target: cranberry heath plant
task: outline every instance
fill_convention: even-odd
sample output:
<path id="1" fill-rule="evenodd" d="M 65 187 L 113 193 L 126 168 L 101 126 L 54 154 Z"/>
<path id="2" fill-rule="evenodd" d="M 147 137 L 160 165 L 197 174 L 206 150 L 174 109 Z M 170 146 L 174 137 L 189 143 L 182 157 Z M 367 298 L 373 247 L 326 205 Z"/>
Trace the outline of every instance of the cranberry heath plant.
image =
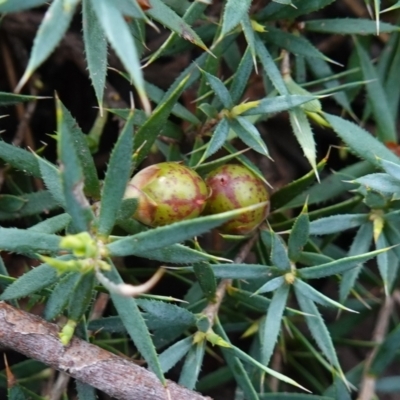
<path id="1" fill-rule="evenodd" d="M 400 392 L 399 376 L 385 377 L 398 357 L 399 329 L 395 312 L 379 344 L 373 338 L 354 340 L 354 330 L 396 297 L 400 256 L 399 206 L 400 176 L 397 130 L 400 89 L 398 82 L 400 36 L 396 18 L 397 3 L 375 1 L 365 6 L 374 18 L 340 18 L 341 0 L 277 1 L 226 0 L 220 4 L 210 1 L 138 0 L 0 0 L 2 24 L 23 12 L 43 12 L 43 18 L 33 40 L 29 58 L 15 91 L 20 92 L 41 67 L 75 24 L 80 24 L 87 71 L 100 112 L 90 131 L 84 132 L 57 92 L 52 100 L 37 95 L 0 92 L 2 118 L 15 104 L 45 102 L 56 111 L 55 134 L 45 140 L 55 143 L 54 149 L 29 149 L 6 140 L 0 141 L 1 174 L 4 178 L 0 206 L 0 299 L 20 308 L 41 305 L 41 317 L 60 324 L 59 340 L 67 347 L 74 334 L 124 356 L 140 358 L 164 385 L 168 376 L 190 389 L 215 395 L 227 385 L 232 399 L 288 398 L 333 399 L 350 399 L 357 390 L 362 397 L 366 378 L 374 375 L 374 392 Z M 273 123 L 277 117 L 286 118 L 310 172 L 282 186 L 268 180 L 264 162 L 274 157 L 263 127 L 278 135 Z M 33 374 L 46 369 L 45 365 L 29 359 L 10 367 L 19 380 L 11 386 L 0 372 L 0 386 L 8 390 L 9 398 L 42 398 L 40 388 L 48 378 Z M 137 98 L 129 106 L 115 107 L 105 94 L 108 71 L 107 54 L 111 47 L 124 70 L 116 70 L 119 79 Z M 186 65 L 166 91 L 147 78 L 142 67 L 177 58 L 186 53 Z M 337 136 L 350 161 L 333 171 L 326 166 L 332 159 L 317 154 L 318 134 L 328 131 Z M 113 117 L 122 122 L 104 170 L 96 166 L 96 156 L 107 133 L 103 121 Z M 350 52 L 345 67 L 319 49 L 318 41 L 340 33 Z M 346 353 L 360 347 L 375 350 L 350 367 L 346 361 Z M 71 396 L 84 400 L 96 399 L 96 389 L 79 383 Z M 91 317 L 100 293 L 108 293 L 111 301 L 103 316 Z M 10 260 L 19 254 L 29 267 L 16 279 Z M 168 33 L 158 49 L 149 50 L 147 44 L 161 30 Z M 344 355 L 338 355 L 338 345 L 346 347 Z M 256 84 L 262 88 L 262 96 L 252 89 Z M 257 194 L 249 200 L 243 196 L 253 191 Z M 369 58 L 375 44 L 374 59 Z"/>

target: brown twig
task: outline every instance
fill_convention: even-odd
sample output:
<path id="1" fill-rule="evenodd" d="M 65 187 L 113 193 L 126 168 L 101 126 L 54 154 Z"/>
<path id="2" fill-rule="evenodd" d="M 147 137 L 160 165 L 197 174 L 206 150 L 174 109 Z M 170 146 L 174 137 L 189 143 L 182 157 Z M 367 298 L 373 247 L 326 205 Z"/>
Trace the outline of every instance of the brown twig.
<path id="1" fill-rule="evenodd" d="M 99 347 L 74 337 L 68 346 L 64 347 L 61 343 L 58 336 L 59 331 L 56 325 L 46 322 L 41 318 L 10 306 L 4 302 L 0 302 L 0 344 L 46 364 L 79 380 L 103 391 L 119 400 L 165 400 L 169 398 L 176 400 L 212 400 L 195 392 L 182 387 L 168 379 L 166 388 L 163 386 L 155 374 L 127 360 L 117 356 Z"/>
<path id="2" fill-rule="evenodd" d="M 384 341 L 388 327 L 389 321 L 391 315 L 393 310 L 394 302 L 393 296 L 388 296 L 385 300 L 379 312 L 375 328 L 372 337 L 372 342 L 376 343 L 376 345 L 372 351 L 371 351 L 366 359 L 365 364 L 363 377 L 360 386 L 360 390 L 358 400 L 372 400 L 375 395 L 375 391 L 376 377 L 369 374 L 369 370 L 372 362 L 377 352 L 379 345 Z"/>
<path id="3" fill-rule="evenodd" d="M 223 279 L 219 284 L 217 288 L 214 302 L 210 302 L 203 311 L 203 313 L 207 318 L 209 322 L 210 326 L 212 326 L 217 315 L 220 307 L 225 295 L 227 289 L 232 283 L 232 279 Z M 255 234 L 249 241 L 245 243 L 234 260 L 234 263 L 242 263 L 245 259 L 251 250 L 258 238 L 258 234 Z"/>

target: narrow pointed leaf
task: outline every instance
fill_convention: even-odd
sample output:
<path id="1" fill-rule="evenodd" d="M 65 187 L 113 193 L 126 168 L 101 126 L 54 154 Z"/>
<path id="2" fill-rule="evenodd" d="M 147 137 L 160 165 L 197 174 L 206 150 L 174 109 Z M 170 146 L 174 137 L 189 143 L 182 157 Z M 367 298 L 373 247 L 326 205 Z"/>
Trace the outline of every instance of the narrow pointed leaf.
<path id="1" fill-rule="evenodd" d="M 298 293 L 306 297 L 313 302 L 318 303 L 324 306 L 331 307 L 336 307 L 340 309 L 352 312 L 355 312 L 330 298 L 324 295 L 300 279 L 296 279 L 294 283 L 294 287 Z"/>
<path id="2" fill-rule="evenodd" d="M 48 0 L 4 0 L 0 5 L 0 13 L 5 13 L 22 11 L 22 10 L 31 8 L 39 6 L 48 2 Z"/>
<path id="3" fill-rule="evenodd" d="M 0 249 L 13 252 L 16 252 L 20 254 L 29 254 L 43 252 L 57 252 L 59 249 L 60 236 L 53 234 L 49 234 L 14 228 L 6 228 L 0 227 Z"/>
<path id="4" fill-rule="evenodd" d="M 39 99 L 45 99 L 49 97 L 44 97 L 25 95 L 3 92 L 0 91 L 0 107 L 13 105 L 25 102 L 34 101 L 38 100 Z M 0 4 L 0 8 L 1 10 L 1 6 Z"/>
<path id="5" fill-rule="evenodd" d="M 368 222 L 362 225 L 361 225 L 352 243 L 349 251 L 348 256 L 352 257 L 352 256 L 364 254 L 369 251 L 373 237 L 373 226 L 371 222 Z M 339 292 L 341 302 L 344 303 L 354 285 L 359 274 L 362 268 L 362 261 L 358 266 L 344 273 L 342 279 L 340 283 L 340 287 Z"/>
<path id="6" fill-rule="evenodd" d="M 202 72 L 206 78 L 207 81 L 218 98 L 221 102 L 225 108 L 229 109 L 233 107 L 233 102 L 230 94 L 228 90 L 225 86 L 223 82 L 217 77 L 205 71 L 202 71 Z"/>
<path id="7" fill-rule="evenodd" d="M 273 291 L 277 289 L 282 286 L 285 282 L 285 278 L 283 276 L 279 276 L 270 280 L 264 284 L 258 289 L 256 290 L 255 294 L 260 294 Z"/>
<path id="8" fill-rule="evenodd" d="M 139 128 L 134 137 L 134 151 L 140 150 L 136 158 L 136 163 L 138 164 L 146 157 L 157 137 L 160 133 L 174 105 L 185 88 L 188 81 L 189 81 L 190 75 L 185 76 L 174 89 L 167 92 L 163 99 L 144 124 Z"/>
<path id="9" fill-rule="evenodd" d="M 395 281 L 399 265 L 399 261 L 396 256 L 393 250 L 389 250 L 378 254 L 377 258 L 377 262 L 380 274 L 383 281 L 386 295 L 389 296 L 390 292 Z M 378 237 L 376 241 L 376 246 L 377 250 L 383 250 L 388 247 L 388 242 L 386 238 L 384 233 L 382 232 Z"/>
<path id="10" fill-rule="evenodd" d="M 344 35 L 349 34 L 358 34 L 363 35 L 372 34 L 376 34 L 376 23 L 371 20 L 359 18 L 334 18 L 330 19 L 317 20 L 317 19 L 305 22 L 305 30 L 324 33 L 332 33 Z M 380 22 L 380 33 L 386 32 L 388 33 L 392 32 L 399 31 L 399 27 L 386 23 Z"/>
<path id="11" fill-rule="evenodd" d="M 88 145 L 87 136 L 85 136 L 75 120 L 72 116 L 68 109 L 64 106 L 62 102 L 59 102 L 62 112 L 65 126 L 71 136 L 74 145 L 76 149 L 76 153 L 81 164 L 83 173 L 85 186 L 84 189 L 86 195 L 98 199 L 100 195 L 100 185 L 95 164 Z"/>
<path id="12" fill-rule="evenodd" d="M 290 287 L 289 285 L 283 285 L 277 289 L 273 296 L 267 313 L 263 330 L 263 337 L 260 338 L 261 342 L 261 361 L 263 365 L 268 365 L 269 363 L 278 338 L 281 326 L 281 322 L 286 305 Z"/>
<path id="13" fill-rule="evenodd" d="M 325 113 L 324 116 L 338 136 L 346 143 L 355 154 L 367 160 L 374 165 L 380 168 L 380 162 L 377 157 L 396 163 L 399 163 L 399 158 L 369 133 L 362 128 L 355 124 L 340 117 Z"/>
<path id="14" fill-rule="evenodd" d="M 256 205 L 218 214 L 198 218 L 191 220 L 183 221 L 157 228 L 115 241 L 107 246 L 112 255 L 123 255 L 136 254 L 136 251 L 144 252 L 165 247 L 189 239 L 206 232 L 228 221 L 241 213 L 262 207 L 265 203 L 261 203 Z"/>
<path id="15" fill-rule="evenodd" d="M 35 155 L 28 151 L 5 142 L 0 139 L 0 158 L 13 167 L 35 177 L 41 177 L 40 169 Z"/>
<path id="16" fill-rule="evenodd" d="M 399 159 L 399 163 L 393 163 L 393 162 L 382 159 L 383 160 L 380 160 L 382 168 L 386 171 L 385 172 L 392 176 L 394 178 L 400 181 L 400 161 Z"/>
<path id="17" fill-rule="evenodd" d="M 0 297 L 1 300 L 9 300 L 21 298 L 49 287 L 59 280 L 60 276 L 56 270 L 56 269 L 47 264 L 42 264 L 25 273 L 10 285 L 8 286 Z M 62 256 L 56 259 L 65 261 L 70 259 L 70 256 Z"/>
<path id="18" fill-rule="evenodd" d="M 37 67 L 43 63 L 52 52 L 63 36 L 69 26 L 75 11 L 77 3 L 74 4 L 70 7 L 64 7 L 64 0 L 54 0 L 48 9 L 36 34 L 32 50 L 26 70 L 18 85 L 18 89 L 22 87 L 30 77 Z"/>
<path id="19" fill-rule="evenodd" d="M 129 335 L 144 358 L 147 362 L 150 368 L 165 386 L 166 383 L 151 337 L 144 320 L 140 312 L 135 299 L 131 298 L 123 297 L 115 293 L 110 293 L 114 305 Z M 112 270 L 110 272 L 106 272 L 105 275 L 115 283 L 123 283 L 123 281 L 114 265 L 112 263 L 110 259 L 109 262 L 112 266 Z"/>
<path id="20" fill-rule="evenodd" d="M 253 68 L 253 64 L 252 55 L 250 47 L 248 47 L 244 53 L 233 79 L 232 83 L 229 90 L 233 103 L 236 104 L 239 102 L 244 92 L 251 73 Z"/>
<path id="21" fill-rule="evenodd" d="M 247 120 L 246 118 L 242 117 L 238 117 L 229 121 L 229 124 L 231 128 L 246 145 L 250 147 L 254 150 L 263 155 L 268 157 L 269 155 L 268 150 L 260 134 L 254 125 Z"/>
<path id="22" fill-rule="evenodd" d="M 313 302 L 298 291 L 296 287 L 295 288 L 296 297 L 302 311 L 306 314 L 305 317 L 308 327 L 315 341 L 328 361 L 340 372 L 341 368 L 328 330 L 317 308 Z"/>
<path id="23" fill-rule="evenodd" d="M 200 372 L 203 361 L 206 345 L 205 341 L 194 344 L 187 354 L 180 376 L 178 383 L 183 386 L 189 389 L 194 389 Z"/>
<path id="24" fill-rule="evenodd" d="M 107 68 L 107 42 L 104 33 L 93 8 L 91 0 L 83 0 L 82 5 L 82 15 L 83 37 L 85 52 L 90 79 L 94 88 L 98 104 L 102 107 L 103 96 L 106 78 Z"/>
<path id="25" fill-rule="evenodd" d="M 221 31 L 220 36 L 223 37 L 238 25 L 242 19 L 242 18 L 246 16 L 249 10 L 251 4 L 251 0 L 227 0 L 225 4 L 223 15 L 222 27 Z"/>
<path id="26" fill-rule="evenodd" d="M 186 21 L 182 18 L 174 11 L 169 7 L 161 0 L 151 0 L 151 8 L 146 11 L 147 14 L 157 21 L 188 41 L 198 46 L 202 49 L 208 51 L 207 47 L 202 40 Z"/>
<path id="27" fill-rule="evenodd" d="M 309 235 L 310 231 L 310 225 L 309 218 L 307 212 L 307 207 L 305 206 L 302 212 L 296 220 L 293 226 L 289 237 L 288 244 L 288 255 L 291 261 L 297 261 L 297 260 L 301 253 L 308 240 Z"/>
<path id="28" fill-rule="evenodd" d="M 98 231 L 100 235 L 107 236 L 111 231 L 115 223 L 127 185 L 132 165 L 133 137 L 133 111 L 125 125 L 112 151 L 102 191 Z"/>
<path id="29" fill-rule="evenodd" d="M 241 115 L 246 116 L 264 114 L 272 114 L 291 109 L 316 99 L 316 97 L 309 95 L 286 95 L 282 96 L 272 97 L 267 97 L 263 99 L 259 100 L 259 104 L 257 106 L 246 111 Z"/>
<path id="30" fill-rule="evenodd" d="M 137 90 L 146 111 L 150 112 L 150 106 L 146 96 L 143 76 L 139 59 L 133 38 L 125 21 L 122 14 L 113 3 L 106 0 L 90 0 L 93 8 L 108 40 L 118 56 L 131 78 L 134 85 Z"/>
<path id="31" fill-rule="evenodd" d="M 316 150 L 315 143 L 312 130 L 310 124 L 304 111 L 299 108 L 295 108 L 289 112 L 291 125 L 294 133 L 303 151 L 305 156 L 309 162 L 318 177 L 316 162 Z"/>
<path id="32" fill-rule="evenodd" d="M 394 194 L 398 199 L 400 195 L 400 180 L 397 179 L 386 173 L 375 173 L 373 174 L 369 174 L 359 178 L 354 181 L 354 182 L 365 186 L 369 189 L 375 190 L 375 191 L 388 194 Z"/>
<path id="33" fill-rule="evenodd" d="M 61 180 L 64 198 L 65 198 L 66 211 L 71 215 L 73 225 L 77 232 L 86 231 L 93 216 L 89 203 L 85 196 L 83 191 L 84 185 L 84 177 L 82 167 L 78 155 L 78 149 L 75 147 L 69 124 L 65 117 L 64 109 L 60 101 L 57 99 L 57 106 L 58 154 L 59 160 L 61 164 Z"/>
<path id="34" fill-rule="evenodd" d="M 214 301 L 217 287 L 215 276 L 213 270 L 210 265 L 211 264 L 205 263 L 197 263 L 193 265 L 193 271 L 194 271 L 199 284 L 206 298 L 210 301 Z"/>
<path id="35" fill-rule="evenodd" d="M 290 261 L 288 257 L 286 245 L 285 244 L 279 235 L 271 231 L 271 261 L 274 266 L 283 271 L 287 271 L 290 270 Z"/>
<path id="36" fill-rule="evenodd" d="M 183 339 L 177 342 L 171 346 L 159 355 L 159 360 L 163 373 L 167 372 L 175 365 L 185 356 L 192 346 L 193 339 L 192 335 L 188 337 Z"/>
<path id="37" fill-rule="evenodd" d="M 76 380 L 76 387 L 78 398 L 78 400 L 97 400 L 96 389 L 93 387 L 87 384 L 80 381 Z"/>
<path id="38" fill-rule="evenodd" d="M 310 229 L 309 233 L 312 235 L 323 235 L 341 232 L 345 230 L 357 227 L 365 223 L 369 220 L 368 214 L 342 214 L 318 219 L 310 223 Z"/>
<path id="39" fill-rule="evenodd" d="M 328 263 L 317 266 L 312 267 L 302 268 L 299 272 L 302 277 L 308 279 L 316 279 L 337 274 L 343 273 L 357 266 L 361 263 L 365 262 L 383 252 L 388 250 L 387 248 L 385 249 L 377 250 L 373 251 L 363 254 L 344 258 Z"/>
<path id="40" fill-rule="evenodd" d="M 227 119 L 223 118 L 218 124 L 215 129 L 208 144 L 205 152 L 202 157 L 202 161 L 206 159 L 217 152 L 224 144 L 228 136 L 229 130 L 229 123 Z"/>
<path id="41" fill-rule="evenodd" d="M 366 85 L 368 95 L 376 123 L 377 123 L 379 130 L 379 137 L 382 142 L 396 142 L 397 137 L 394 119 L 391 114 L 388 100 L 383 87 L 376 70 L 370 59 L 370 57 L 359 42 L 356 39 L 355 44 L 360 61 L 360 65 L 363 73 L 364 80 L 369 81 Z"/>
<path id="42" fill-rule="evenodd" d="M 255 43 L 257 55 L 263 67 L 265 72 L 268 76 L 274 86 L 281 95 L 289 95 L 289 92 L 284 82 L 280 72 L 273 59 L 267 49 L 258 35 L 255 35 L 256 39 Z"/>

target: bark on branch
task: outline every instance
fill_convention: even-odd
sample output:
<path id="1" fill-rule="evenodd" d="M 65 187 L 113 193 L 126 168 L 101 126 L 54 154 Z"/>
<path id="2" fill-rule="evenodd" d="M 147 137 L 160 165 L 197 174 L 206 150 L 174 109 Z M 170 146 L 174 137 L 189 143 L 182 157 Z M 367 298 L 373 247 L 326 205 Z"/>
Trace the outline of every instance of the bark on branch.
<path id="1" fill-rule="evenodd" d="M 169 399 L 180 400 L 212 400 L 197 393 L 182 387 L 172 381 L 168 381 L 165 388 L 153 373 L 99 347 L 74 337 L 68 346 L 64 347 L 60 342 L 58 335 L 59 330 L 57 326 L 47 322 L 39 317 L 17 309 L 3 302 L 0 302 L 0 346 L 12 349 L 29 357 L 40 361 L 81 381 L 101 390 L 110 395 L 120 400 L 165 400 Z"/>

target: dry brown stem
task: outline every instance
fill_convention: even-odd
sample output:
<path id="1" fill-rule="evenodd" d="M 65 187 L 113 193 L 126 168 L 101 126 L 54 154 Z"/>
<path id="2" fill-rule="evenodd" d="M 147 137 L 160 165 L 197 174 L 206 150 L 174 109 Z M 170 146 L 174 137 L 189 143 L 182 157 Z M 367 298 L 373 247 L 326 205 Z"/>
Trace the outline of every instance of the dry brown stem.
<path id="1" fill-rule="evenodd" d="M 155 375 L 151 372 L 92 344 L 74 337 L 68 346 L 64 347 L 58 337 L 59 330 L 57 326 L 47 322 L 39 317 L 13 307 L 4 302 L 0 302 L 0 345 L 11 349 L 44 363 L 81 381 L 101 390 L 119 400 L 165 400 L 169 398 L 176 400 L 212 400 L 197 393 L 182 387 L 168 380 L 165 388 Z"/>

